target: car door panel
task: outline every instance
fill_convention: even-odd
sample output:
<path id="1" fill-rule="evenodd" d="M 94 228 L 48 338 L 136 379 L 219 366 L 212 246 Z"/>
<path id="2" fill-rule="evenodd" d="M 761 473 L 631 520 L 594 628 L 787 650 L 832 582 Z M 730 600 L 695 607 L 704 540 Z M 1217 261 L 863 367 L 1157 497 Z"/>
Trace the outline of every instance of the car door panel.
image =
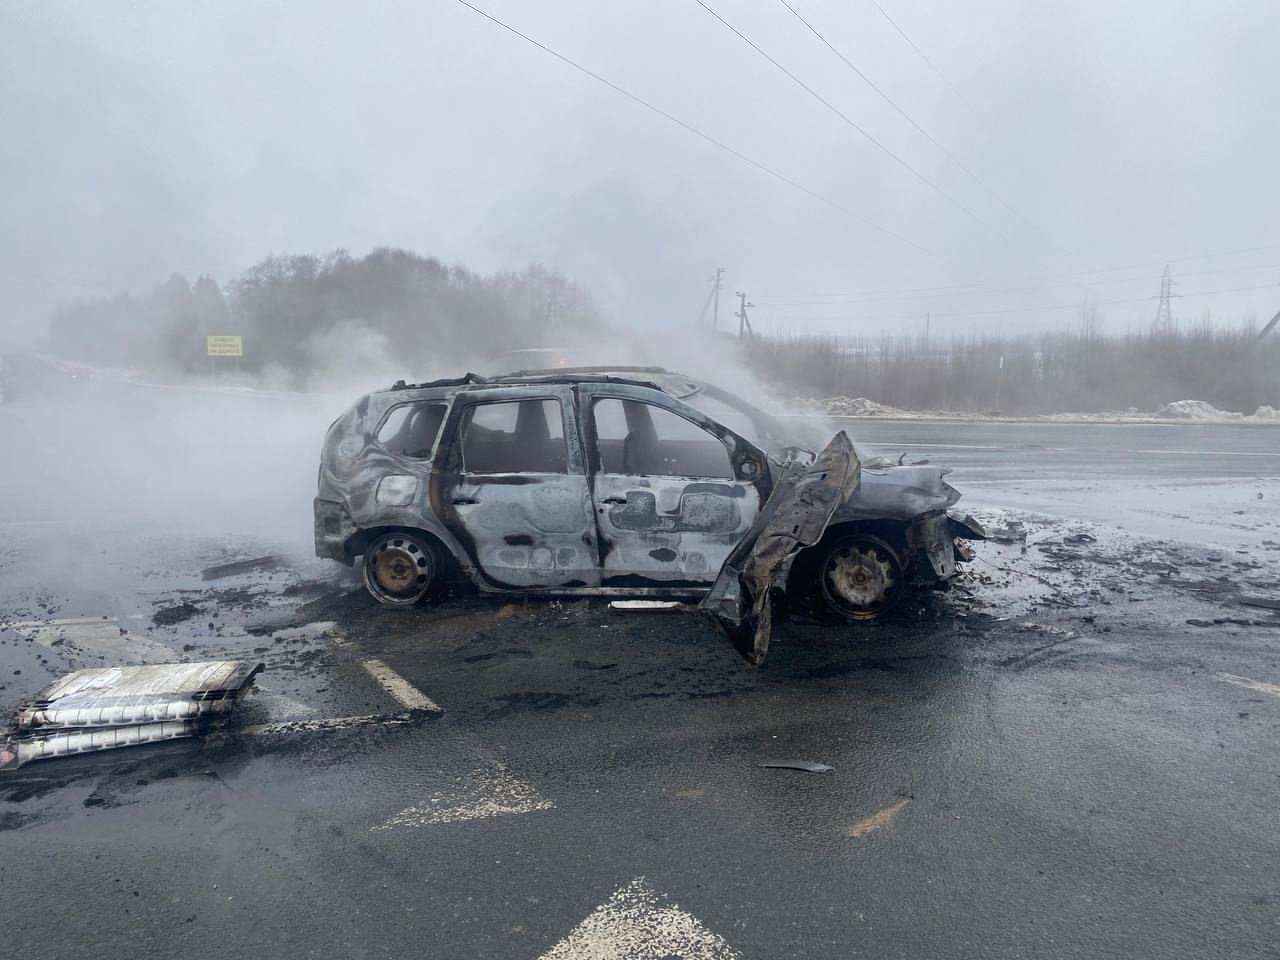
<path id="1" fill-rule="evenodd" d="M 759 502 L 755 492 L 736 485 L 679 478 L 598 475 L 593 479 L 601 540 L 605 550 L 602 573 L 604 585 L 640 584 L 645 581 L 674 585 L 709 583 L 726 556 L 754 521 Z"/>
<path id="2" fill-rule="evenodd" d="M 527 396 L 512 396 L 511 391 L 468 399 L 469 410 L 461 410 L 445 429 L 453 431 L 447 469 L 440 482 L 440 508 L 448 526 L 474 560 L 482 586 L 494 589 L 567 589 L 599 585 L 599 577 L 594 512 L 572 408 L 572 396 L 567 388 L 548 387 Z M 500 438 L 472 459 L 483 462 L 484 472 L 468 466 L 462 449 L 479 407 L 539 403 L 551 400 L 559 402 L 562 436 L 556 442 L 528 444 L 518 461 L 504 462 Z M 529 470 L 511 469 L 528 464 Z"/>
<path id="3" fill-rule="evenodd" d="M 717 437 L 703 424 L 694 422 L 677 404 L 637 388 L 593 388 L 583 390 L 582 423 L 589 426 L 588 446 L 593 448 L 591 485 L 599 534 L 602 584 L 607 587 L 661 587 L 706 586 L 712 581 L 725 558 L 754 522 L 762 500 L 758 475 L 764 474 L 763 457 L 748 470 L 735 465 L 728 451 L 737 451 L 739 440 Z M 705 432 L 707 444 L 721 444 L 725 452 L 719 459 L 731 470 L 757 475 L 751 479 L 668 475 L 657 471 L 686 467 L 710 469 L 716 459 L 696 450 L 696 443 L 650 440 L 643 458 L 633 454 L 637 444 L 618 442 L 622 424 L 597 423 L 595 401 L 638 404 L 689 420 L 691 426 Z M 648 468 L 646 473 L 633 472 L 637 464 Z M 624 444 L 633 452 L 624 456 Z M 639 412 L 633 406 L 627 416 Z"/>

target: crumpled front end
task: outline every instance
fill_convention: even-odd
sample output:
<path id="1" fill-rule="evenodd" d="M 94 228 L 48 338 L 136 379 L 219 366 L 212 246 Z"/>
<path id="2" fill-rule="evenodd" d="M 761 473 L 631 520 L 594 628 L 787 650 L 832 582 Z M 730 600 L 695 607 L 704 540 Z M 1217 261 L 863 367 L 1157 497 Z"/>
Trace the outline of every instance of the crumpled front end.
<path id="1" fill-rule="evenodd" d="M 803 548 L 818 543 L 839 506 L 848 500 L 858 486 L 860 473 L 858 460 L 847 434 L 841 430 L 809 466 L 790 464 L 751 528 L 727 558 L 709 594 L 702 601 L 699 608 L 713 617 L 727 634 L 737 650 L 754 666 L 762 665 L 770 642 L 773 599 L 783 592 L 796 554 Z"/>

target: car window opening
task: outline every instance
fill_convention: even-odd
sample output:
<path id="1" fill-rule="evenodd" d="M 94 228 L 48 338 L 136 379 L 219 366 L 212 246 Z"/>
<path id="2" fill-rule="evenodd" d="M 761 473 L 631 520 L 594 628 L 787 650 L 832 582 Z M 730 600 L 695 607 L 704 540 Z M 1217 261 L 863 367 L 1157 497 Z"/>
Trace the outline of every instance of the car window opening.
<path id="1" fill-rule="evenodd" d="M 462 448 L 463 470 L 468 473 L 568 473 L 568 459 L 560 402 L 554 399 L 515 400 L 475 404 L 468 412 L 462 428 Z"/>
<path id="2" fill-rule="evenodd" d="M 728 451 L 717 436 L 672 411 L 645 402 L 601 397 L 593 405 L 597 451 L 602 472 L 623 475 L 656 475 L 697 477 L 733 480 L 735 475 Z"/>
<path id="3" fill-rule="evenodd" d="M 379 443 L 393 453 L 416 459 L 426 459 L 432 456 L 447 407 L 443 402 L 421 402 L 400 405 L 393 408 L 385 420 L 377 435 Z"/>

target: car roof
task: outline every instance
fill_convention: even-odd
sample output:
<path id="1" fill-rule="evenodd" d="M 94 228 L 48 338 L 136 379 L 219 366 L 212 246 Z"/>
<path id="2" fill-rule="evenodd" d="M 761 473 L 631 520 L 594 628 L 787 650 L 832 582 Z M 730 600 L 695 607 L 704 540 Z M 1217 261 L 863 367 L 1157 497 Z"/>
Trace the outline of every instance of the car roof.
<path id="1" fill-rule="evenodd" d="M 678 399 L 694 395 L 706 387 L 701 381 L 657 367 L 611 365 L 606 366 L 557 367 L 548 369 L 530 369 L 489 377 L 468 373 L 463 377 L 416 383 L 397 382 L 384 392 L 456 387 L 459 392 L 476 389 L 533 384 L 569 384 L 589 382 L 625 383 L 656 388 Z"/>

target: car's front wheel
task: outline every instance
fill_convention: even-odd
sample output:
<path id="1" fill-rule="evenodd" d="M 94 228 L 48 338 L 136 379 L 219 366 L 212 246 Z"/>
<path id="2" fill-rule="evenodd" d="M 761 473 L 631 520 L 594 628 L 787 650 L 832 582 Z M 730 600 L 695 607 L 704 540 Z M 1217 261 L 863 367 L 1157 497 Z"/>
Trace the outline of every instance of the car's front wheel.
<path id="1" fill-rule="evenodd" d="M 382 604 L 394 607 L 408 607 L 418 602 L 430 588 L 435 572 L 435 563 L 432 548 L 427 538 L 413 532 L 393 531 L 376 538 L 365 551 L 362 566 L 364 584 L 372 596 Z"/>
<path id="2" fill-rule="evenodd" d="M 852 533 L 833 542 L 823 554 L 819 567 L 820 593 L 828 609 L 842 618 L 855 621 L 873 620 L 892 608 L 904 590 L 902 566 L 896 551 L 883 540 L 863 533 Z"/>

